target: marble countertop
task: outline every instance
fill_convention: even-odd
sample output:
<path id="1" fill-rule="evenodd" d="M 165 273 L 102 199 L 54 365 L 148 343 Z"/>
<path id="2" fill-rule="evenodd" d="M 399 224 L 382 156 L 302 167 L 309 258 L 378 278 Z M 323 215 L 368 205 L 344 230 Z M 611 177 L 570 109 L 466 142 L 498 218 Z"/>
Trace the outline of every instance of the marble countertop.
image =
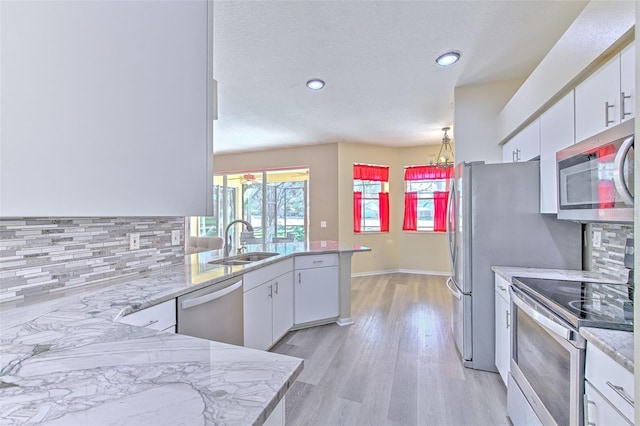
<path id="1" fill-rule="evenodd" d="M 634 369 L 633 352 L 633 332 L 603 329 L 588 327 L 581 327 L 579 333 L 588 341 L 596 345 L 620 364 L 633 373 Z M 590 271 L 535 268 L 528 268 L 493 266 L 492 270 L 511 283 L 513 277 L 529 277 L 545 279 L 553 279 L 573 281 L 586 281 L 602 283 L 608 283 L 615 282 L 599 273 Z M 626 280 L 622 280 L 617 283 L 626 283 Z"/>
<path id="2" fill-rule="evenodd" d="M 575 270 L 552 269 L 540 268 L 508 267 L 501 266 L 492 266 L 492 270 L 509 282 L 515 277 L 528 277 L 546 279 L 550 279 L 574 281 L 585 281 L 610 283 L 615 282 L 610 277 L 606 277 L 598 272 Z M 621 280 L 617 283 L 626 283 L 626 280 Z"/>
<path id="3" fill-rule="evenodd" d="M 593 344 L 602 350 L 622 366 L 632 373 L 634 373 L 634 349 L 633 332 L 603 329 L 587 327 L 581 327 L 579 332 L 588 342 Z"/>
<path id="4" fill-rule="evenodd" d="M 186 256 L 184 265 L 169 267 L 144 275 L 128 277 L 41 298 L 36 297 L 0 304 L 0 417 L 3 425 L 32 424 L 167 424 L 262 424 L 304 367 L 301 359 L 185 336 L 154 331 L 113 321 L 123 315 L 170 299 L 291 256 L 324 253 L 351 253 L 369 248 L 328 242 L 284 243 L 249 247 L 247 251 L 270 251 L 280 255 L 244 266 L 220 266 L 207 263 L 220 257 L 220 251 L 207 252 Z"/>

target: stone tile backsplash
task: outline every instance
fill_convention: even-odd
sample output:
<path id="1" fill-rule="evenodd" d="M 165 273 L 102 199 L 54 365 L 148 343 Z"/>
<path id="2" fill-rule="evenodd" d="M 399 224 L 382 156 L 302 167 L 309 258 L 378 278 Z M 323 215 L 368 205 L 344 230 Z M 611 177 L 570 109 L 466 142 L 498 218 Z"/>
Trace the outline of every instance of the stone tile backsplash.
<path id="1" fill-rule="evenodd" d="M 619 224 L 607 224 L 593 223 L 586 226 L 587 232 L 589 232 L 591 244 L 590 251 L 590 255 L 587 259 L 589 269 L 600 272 L 613 278 L 627 278 L 628 270 L 624 265 L 625 250 L 627 239 L 633 239 L 633 225 Z M 600 247 L 594 247 L 594 233 L 600 232 Z"/>
<path id="2" fill-rule="evenodd" d="M 164 217 L 142 218 L 111 217 L 107 218 L 32 218 L 0 219 L 0 301 L 18 299 L 28 295 L 49 293 L 120 277 L 145 272 L 169 265 L 182 263 L 184 259 L 184 217 Z M 129 235 L 133 232 L 140 233 L 140 250 L 129 250 Z M 171 245 L 171 230 L 180 230 L 181 244 L 176 246 Z"/>

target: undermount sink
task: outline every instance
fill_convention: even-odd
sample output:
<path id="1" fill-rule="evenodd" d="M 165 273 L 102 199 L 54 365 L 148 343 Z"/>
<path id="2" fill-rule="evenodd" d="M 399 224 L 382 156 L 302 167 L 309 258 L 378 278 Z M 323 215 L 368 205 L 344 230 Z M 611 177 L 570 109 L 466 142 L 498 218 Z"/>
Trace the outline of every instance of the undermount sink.
<path id="1" fill-rule="evenodd" d="M 225 265 L 244 265 L 272 257 L 277 255 L 280 253 L 262 252 L 251 252 L 247 253 L 238 255 L 224 258 L 209 262 L 210 264 Z"/>

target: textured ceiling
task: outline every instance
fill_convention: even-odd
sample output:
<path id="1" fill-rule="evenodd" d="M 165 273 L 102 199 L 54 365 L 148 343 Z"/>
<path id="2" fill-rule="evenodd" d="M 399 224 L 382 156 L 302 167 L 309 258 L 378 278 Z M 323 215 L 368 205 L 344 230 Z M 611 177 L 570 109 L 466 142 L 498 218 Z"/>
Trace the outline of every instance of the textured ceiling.
<path id="1" fill-rule="evenodd" d="M 401 146 L 439 143 L 442 136 L 441 127 L 453 125 L 453 87 L 528 76 L 584 7 L 585 1 L 232 1 L 215 1 L 214 6 L 214 77 L 218 82 L 219 117 L 214 126 L 214 151 L 218 153 L 340 141 Z M 458 50 L 463 55 L 460 62 L 446 69 L 436 66 L 435 57 L 449 50 Z M 327 85 L 320 92 L 306 89 L 305 82 L 314 76 L 324 79 Z"/>

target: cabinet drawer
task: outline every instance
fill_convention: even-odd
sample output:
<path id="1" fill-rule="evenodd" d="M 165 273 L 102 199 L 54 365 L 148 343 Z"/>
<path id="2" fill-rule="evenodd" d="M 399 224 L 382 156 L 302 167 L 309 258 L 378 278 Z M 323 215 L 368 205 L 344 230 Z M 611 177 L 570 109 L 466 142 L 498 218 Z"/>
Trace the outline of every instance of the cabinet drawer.
<path id="1" fill-rule="evenodd" d="M 606 354 L 600 349 L 592 344 L 588 344 L 586 352 L 585 378 L 628 419 L 634 419 L 634 406 L 624 398 L 623 394 L 632 401 L 634 400 L 634 377 L 632 373 L 627 370 Z"/>
<path id="2" fill-rule="evenodd" d="M 510 299 L 508 291 L 510 284 L 509 282 L 497 274 L 495 274 L 495 293 L 501 297 L 505 302 L 509 303 Z"/>
<path id="3" fill-rule="evenodd" d="M 287 259 L 261 268 L 257 270 L 246 273 L 243 277 L 244 293 L 264 283 L 293 270 L 293 259 Z"/>
<path id="4" fill-rule="evenodd" d="M 628 426 L 633 424 L 626 418 L 614 407 L 593 387 L 589 381 L 585 381 L 585 398 L 584 402 L 585 406 L 584 410 L 586 416 L 584 420 L 584 425 L 605 426 Z"/>
<path id="5" fill-rule="evenodd" d="M 119 322 L 127 324 L 139 326 L 156 330 L 165 330 L 170 329 L 176 325 L 176 302 L 174 298 L 170 300 L 162 303 L 127 315 L 121 318 Z"/>
<path id="6" fill-rule="evenodd" d="M 338 254 L 325 254 L 323 255 L 319 255 L 299 256 L 295 258 L 295 269 L 302 269 L 333 266 L 338 266 Z"/>

